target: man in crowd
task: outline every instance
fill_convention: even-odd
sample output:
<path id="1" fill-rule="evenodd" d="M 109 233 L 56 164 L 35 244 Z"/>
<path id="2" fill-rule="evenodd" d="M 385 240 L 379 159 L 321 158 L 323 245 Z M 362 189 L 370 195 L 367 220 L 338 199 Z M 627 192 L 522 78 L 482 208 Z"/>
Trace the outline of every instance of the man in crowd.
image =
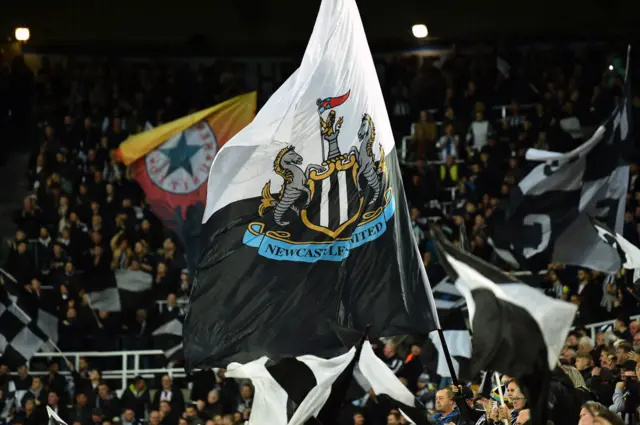
<path id="1" fill-rule="evenodd" d="M 457 424 L 460 418 L 460 412 L 454 400 L 454 391 L 450 388 L 445 388 L 438 391 L 435 398 L 435 408 L 436 412 L 432 417 L 436 424 L 438 425 Z"/>

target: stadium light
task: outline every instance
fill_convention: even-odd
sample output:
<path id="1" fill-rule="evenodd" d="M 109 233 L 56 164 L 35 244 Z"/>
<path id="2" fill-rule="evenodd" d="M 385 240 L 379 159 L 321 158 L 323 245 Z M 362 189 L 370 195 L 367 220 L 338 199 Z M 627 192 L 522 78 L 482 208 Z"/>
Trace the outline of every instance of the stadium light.
<path id="1" fill-rule="evenodd" d="M 424 38 L 428 36 L 428 30 L 425 24 L 417 24 L 412 26 L 412 32 L 415 38 Z"/>
<path id="2" fill-rule="evenodd" d="M 29 40 L 30 36 L 30 30 L 24 27 L 20 27 L 15 29 L 15 39 L 21 42 L 25 42 Z"/>

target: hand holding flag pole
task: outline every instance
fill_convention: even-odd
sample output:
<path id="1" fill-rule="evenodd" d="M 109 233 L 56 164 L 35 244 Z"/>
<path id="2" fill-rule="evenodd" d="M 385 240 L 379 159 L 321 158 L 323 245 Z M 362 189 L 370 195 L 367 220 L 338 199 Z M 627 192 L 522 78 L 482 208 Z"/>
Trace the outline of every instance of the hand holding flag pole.
<path id="1" fill-rule="evenodd" d="M 494 372 L 494 376 L 496 381 L 497 386 L 500 400 L 500 407 L 505 406 L 504 396 L 503 395 L 502 384 L 500 378 L 500 376 L 498 372 Z M 506 418 L 501 421 L 505 424 L 503 425 L 509 425 L 509 423 Z"/>
<path id="2" fill-rule="evenodd" d="M 48 343 L 59 353 L 63 355 L 61 356 L 67 365 L 67 366 L 72 365 L 74 364 L 65 356 L 63 352 L 57 345 L 53 340 L 49 339 Z"/>
<path id="3" fill-rule="evenodd" d="M 103 329 L 103 325 L 95 311 L 95 310 L 92 305 L 90 297 L 85 293 L 84 295 L 83 293 L 83 300 L 85 296 L 86 297 L 86 301 L 93 316 L 99 328 Z"/>

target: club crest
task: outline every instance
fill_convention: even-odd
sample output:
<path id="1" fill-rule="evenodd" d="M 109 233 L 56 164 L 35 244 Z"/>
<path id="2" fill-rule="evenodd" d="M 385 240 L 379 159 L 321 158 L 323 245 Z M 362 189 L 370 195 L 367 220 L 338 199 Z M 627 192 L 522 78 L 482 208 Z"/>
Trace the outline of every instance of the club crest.
<path id="1" fill-rule="evenodd" d="M 318 261 L 341 261 L 349 256 L 351 250 L 379 238 L 387 230 L 387 222 L 395 212 L 393 189 L 389 184 L 384 151 L 377 140 L 373 118 L 366 112 L 362 114 L 356 142 L 342 140 L 341 132 L 345 119 L 337 113 L 342 105 L 349 100 L 350 91 L 343 95 L 318 100 L 316 104 L 319 118 L 319 133 L 323 156 L 322 161 L 312 162 L 305 158 L 291 144 L 280 150 L 274 159 L 273 170 L 276 176 L 263 186 L 257 211 L 260 219 L 249 224 L 243 239 L 243 244 L 256 248 L 261 256 L 276 260 L 314 263 Z M 349 149 L 344 154 L 341 150 L 340 145 L 349 143 Z"/>

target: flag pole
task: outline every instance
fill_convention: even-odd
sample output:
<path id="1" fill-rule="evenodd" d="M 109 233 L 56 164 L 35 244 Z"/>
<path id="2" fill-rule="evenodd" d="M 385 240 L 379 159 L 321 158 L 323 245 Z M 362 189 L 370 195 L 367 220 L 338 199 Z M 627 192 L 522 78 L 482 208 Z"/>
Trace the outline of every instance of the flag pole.
<path id="1" fill-rule="evenodd" d="M 505 405 L 505 403 L 502 388 L 502 384 L 500 380 L 500 376 L 497 371 L 493 373 L 496 381 L 500 400 L 501 407 Z M 507 419 L 503 419 L 502 423 L 503 422 L 505 425 L 509 425 Z"/>
<path id="2" fill-rule="evenodd" d="M 443 330 L 439 326 L 437 330 L 439 337 L 443 349 L 443 353 L 445 357 L 449 371 L 450 371 L 452 381 L 455 386 L 459 386 L 459 384 L 455 370 L 449 350 L 446 341 Z"/>
<path id="3" fill-rule="evenodd" d="M 62 351 L 52 339 L 49 339 L 48 342 L 59 354 L 63 354 L 62 355 L 61 357 L 66 361 L 67 365 L 71 364 L 70 360 L 66 357 Z"/>
<path id="4" fill-rule="evenodd" d="M 103 328 L 103 325 L 99 319 L 93 307 L 89 296 L 86 293 L 83 295 L 87 297 L 87 303 L 97 324 L 99 328 Z"/>
<path id="5" fill-rule="evenodd" d="M 423 281 L 429 304 L 433 313 L 433 317 L 436 325 L 437 331 L 450 374 L 450 376 L 455 386 L 459 386 L 459 384 L 453 363 L 438 316 L 437 309 L 428 277 L 417 242 L 415 236 L 412 232 L 412 237 L 414 241 L 414 245 L 418 258 L 419 268 Z"/>

